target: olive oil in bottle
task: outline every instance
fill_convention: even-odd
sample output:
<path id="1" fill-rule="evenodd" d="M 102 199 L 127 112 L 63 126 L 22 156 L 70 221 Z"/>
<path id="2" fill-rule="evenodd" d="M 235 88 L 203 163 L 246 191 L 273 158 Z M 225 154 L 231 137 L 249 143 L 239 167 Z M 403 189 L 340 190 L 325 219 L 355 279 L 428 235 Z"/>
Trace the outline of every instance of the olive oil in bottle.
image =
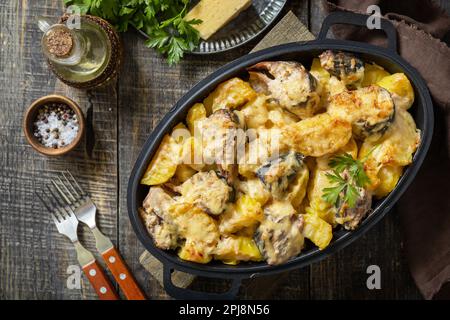
<path id="1" fill-rule="evenodd" d="M 92 82 L 99 78 L 108 66 L 111 58 L 111 42 L 107 33 L 102 26 L 89 19 L 82 19 L 80 25 L 79 29 L 69 29 L 66 24 L 51 24 L 46 18 L 39 18 L 38 23 L 40 28 L 44 33 L 41 43 L 43 52 L 47 58 L 52 69 L 60 79 L 69 84 L 74 84 L 74 85 Z"/>

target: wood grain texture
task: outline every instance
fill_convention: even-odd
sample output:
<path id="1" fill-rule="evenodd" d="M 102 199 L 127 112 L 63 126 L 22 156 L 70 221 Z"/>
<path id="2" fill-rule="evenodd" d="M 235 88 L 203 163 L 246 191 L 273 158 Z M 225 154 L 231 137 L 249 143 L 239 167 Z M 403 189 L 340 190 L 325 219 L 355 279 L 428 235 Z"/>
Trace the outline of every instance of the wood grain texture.
<path id="1" fill-rule="evenodd" d="M 114 88 L 95 92 L 91 97 L 96 138 L 96 144 L 90 159 L 84 153 L 85 142 L 81 143 L 74 152 L 62 157 L 51 159 L 37 153 L 26 143 L 21 127 L 23 113 L 33 100 L 47 94 L 56 93 L 66 95 L 77 101 L 85 113 L 89 103 L 85 92 L 70 89 L 58 82 L 48 69 L 40 50 L 41 33 L 37 27 L 35 16 L 42 15 L 57 18 L 62 12 L 62 1 L 24 1 L 1 1 L 0 6 L 0 39 L 1 43 L 0 62 L 0 85 L 1 89 L 0 110 L 0 284 L 0 299 L 95 299 L 97 296 L 84 276 L 82 278 L 81 290 L 67 288 L 67 270 L 70 265 L 77 265 L 76 254 L 70 242 L 58 233 L 48 213 L 35 196 L 34 191 L 39 191 L 49 180 L 53 173 L 68 169 L 92 195 L 99 209 L 98 223 L 103 232 L 115 240 L 117 233 L 117 107 L 116 92 Z M 95 245 L 93 237 L 83 237 L 88 234 L 86 229 L 79 234 L 87 248 L 95 253 Z"/>
<path id="2" fill-rule="evenodd" d="M 91 195 L 98 208 L 98 223 L 101 230 L 115 242 L 124 259 L 147 296 L 153 299 L 168 299 L 164 291 L 139 262 L 139 257 L 144 250 L 131 228 L 126 207 L 126 192 L 129 174 L 143 144 L 152 130 L 168 109 L 197 82 L 224 64 L 249 52 L 257 43 L 259 38 L 240 48 L 224 54 L 205 56 L 188 55 L 180 65 L 169 68 L 162 57 L 145 47 L 143 39 L 135 33 L 130 32 L 122 36 L 125 47 L 125 57 L 121 75 L 117 83 L 108 88 L 89 93 L 71 89 L 56 80 L 47 67 L 39 48 L 40 34 L 35 22 L 35 17 L 42 14 L 55 18 L 62 13 L 62 0 L 8 0 L 0 2 L 0 265 L 0 299 L 97 299 L 84 275 L 81 290 L 67 288 L 67 266 L 78 264 L 71 243 L 58 234 L 45 209 L 41 206 L 33 192 L 42 188 L 54 172 L 69 169 Z M 355 243 L 319 263 L 272 278 L 246 280 L 239 297 L 249 299 L 265 298 L 282 299 L 415 299 L 421 297 L 411 278 L 402 253 L 401 229 L 395 212 L 391 212 L 385 219 Z M 92 134 L 72 154 L 56 159 L 50 159 L 36 153 L 26 144 L 21 128 L 22 114 L 32 100 L 50 93 L 65 94 L 78 102 L 85 113 L 90 109 L 95 140 Z M 319 0 L 290 0 L 281 16 L 291 10 L 316 36 L 325 14 Z M 382 290 L 367 290 L 366 285 L 366 267 L 372 264 L 380 266 L 382 274 Z M 213 292 L 224 291 L 228 285 L 225 281 L 197 278 L 192 289 Z M 90 251 L 95 252 L 95 242 L 86 228 L 79 232 L 82 241 Z M 448 1 L 441 1 L 449 11 Z M 86 152 L 87 146 L 92 149 L 92 155 Z"/>

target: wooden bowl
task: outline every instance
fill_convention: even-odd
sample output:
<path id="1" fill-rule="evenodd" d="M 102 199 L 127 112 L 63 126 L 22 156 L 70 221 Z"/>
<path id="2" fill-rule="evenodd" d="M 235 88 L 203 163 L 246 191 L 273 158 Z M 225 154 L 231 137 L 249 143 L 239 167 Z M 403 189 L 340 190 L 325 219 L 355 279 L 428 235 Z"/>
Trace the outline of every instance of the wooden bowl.
<path id="1" fill-rule="evenodd" d="M 25 136 L 29 144 L 37 151 L 48 156 L 59 156 L 67 153 L 74 149 L 80 142 L 85 130 L 85 124 L 83 112 L 77 104 L 72 100 L 66 97 L 59 95 L 49 95 L 40 98 L 34 101 L 27 110 L 24 116 L 23 123 L 23 128 Z M 35 138 L 33 131 L 33 124 L 36 118 L 38 110 L 47 103 L 63 103 L 70 107 L 75 113 L 77 117 L 79 126 L 78 133 L 74 140 L 66 146 L 57 149 L 46 147 Z"/>

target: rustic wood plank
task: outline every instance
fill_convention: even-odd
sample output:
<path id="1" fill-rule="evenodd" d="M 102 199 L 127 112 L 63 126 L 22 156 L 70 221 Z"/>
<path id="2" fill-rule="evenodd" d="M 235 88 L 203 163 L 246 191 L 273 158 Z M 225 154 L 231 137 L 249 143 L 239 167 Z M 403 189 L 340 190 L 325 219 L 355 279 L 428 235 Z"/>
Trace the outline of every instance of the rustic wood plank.
<path id="1" fill-rule="evenodd" d="M 38 14 L 56 18 L 62 11 L 62 1 L 22 1 L 3 1 L 0 5 L 0 38 L 1 43 L 0 62 L 0 86 L 2 87 L 0 105 L 0 197 L 0 299 L 66 299 L 97 298 L 87 280 L 83 277 L 81 290 L 69 290 L 66 285 L 68 266 L 77 264 L 75 252 L 69 241 L 57 233 L 56 227 L 52 223 L 49 215 L 39 202 L 33 191 L 40 190 L 55 172 L 68 169 L 79 179 L 81 184 L 91 193 L 99 209 L 98 222 L 102 230 L 114 240 L 116 239 L 117 219 L 117 137 L 116 127 L 117 119 L 116 96 L 114 88 L 96 92 L 92 96 L 94 124 L 97 142 L 91 159 L 85 155 L 83 142 L 73 153 L 63 157 L 51 159 L 38 154 L 26 143 L 21 127 L 23 113 L 31 101 L 41 96 L 55 92 L 67 95 L 75 99 L 85 112 L 88 105 L 87 95 L 83 92 L 69 89 L 56 80 L 47 67 L 39 46 L 41 34 L 37 27 L 35 18 Z M 82 240 L 90 250 L 95 250 L 93 238 L 84 227 Z"/>

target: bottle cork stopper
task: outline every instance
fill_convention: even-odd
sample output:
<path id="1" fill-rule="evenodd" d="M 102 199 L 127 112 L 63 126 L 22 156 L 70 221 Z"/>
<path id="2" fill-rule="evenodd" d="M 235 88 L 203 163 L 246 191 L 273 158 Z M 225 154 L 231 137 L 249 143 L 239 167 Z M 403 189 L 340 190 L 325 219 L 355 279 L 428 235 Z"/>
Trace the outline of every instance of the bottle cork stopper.
<path id="1" fill-rule="evenodd" d="M 46 36 L 46 42 L 45 42 L 48 52 L 53 55 L 60 58 L 68 56 L 72 50 L 74 41 L 71 33 L 67 30 L 62 28 L 57 28 L 59 29 L 50 30 Z"/>

